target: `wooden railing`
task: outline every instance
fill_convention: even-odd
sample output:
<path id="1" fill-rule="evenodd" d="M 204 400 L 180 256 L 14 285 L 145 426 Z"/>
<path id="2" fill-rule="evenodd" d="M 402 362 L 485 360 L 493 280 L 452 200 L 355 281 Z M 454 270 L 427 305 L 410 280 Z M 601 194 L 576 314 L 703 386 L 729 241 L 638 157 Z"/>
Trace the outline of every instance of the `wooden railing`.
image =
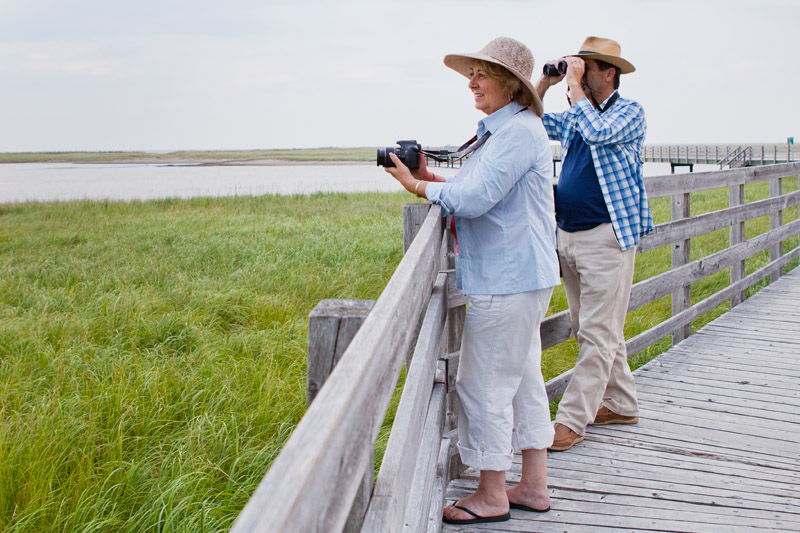
<path id="1" fill-rule="evenodd" d="M 347 306 L 338 314 L 325 305 L 310 317 L 309 354 L 329 367 L 340 357 L 330 374 L 309 370 L 309 385 L 314 391 L 324 382 L 309 408 L 237 520 L 232 531 L 308 532 L 355 531 L 439 531 L 445 487 L 462 470 L 455 447 L 455 380 L 466 299 L 454 285 L 452 240 L 438 205 L 409 204 L 404 211 L 406 254 L 377 302 Z M 632 289 L 629 311 L 671 294 L 673 302 L 672 317 L 627 341 L 629 356 L 670 335 L 676 343 L 690 333 L 691 321 L 729 299 L 734 306 L 741 302 L 747 288 L 770 276 L 777 278 L 786 264 L 800 256 L 800 245 L 785 252 L 782 242 L 800 234 L 800 218 L 784 224 L 782 211 L 800 203 L 800 190 L 782 193 L 782 178 L 800 174 L 800 163 L 645 178 L 646 189 L 650 198 L 671 197 L 672 219 L 641 240 L 639 253 L 668 245 L 672 250 L 672 269 L 636 284 Z M 405 361 L 406 377 L 392 430 L 374 487 L 372 460 L 375 442 Z M 729 227 L 730 247 L 692 262 L 688 257 L 692 238 Z M 729 208 L 689 217 L 690 192 L 728 188 Z M 540 327 L 544 349 L 564 341 L 573 336 L 568 310 L 547 318 Z M 730 269 L 730 285 L 701 301 L 691 305 L 691 285 L 724 269 Z M 769 180 L 770 198 L 744 204 L 744 185 Z M 770 230 L 745 241 L 744 221 L 766 215 L 770 216 Z M 770 263 L 745 276 L 744 259 L 769 248 Z M 569 371 L 547 382 L 548 395 L 552 400 L 562 394 L 571 376 Z M 363 323 L 354 335 L 353 308 L 372 309 L 355 321 Z"/>

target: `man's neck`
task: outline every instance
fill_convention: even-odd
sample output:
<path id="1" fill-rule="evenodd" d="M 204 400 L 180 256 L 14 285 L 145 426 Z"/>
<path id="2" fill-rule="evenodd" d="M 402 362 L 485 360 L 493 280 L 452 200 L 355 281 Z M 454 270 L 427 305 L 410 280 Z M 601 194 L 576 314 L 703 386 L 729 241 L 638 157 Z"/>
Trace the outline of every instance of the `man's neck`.
<path id="1" fill-rule="evenodd" d="M 601 93 L 597 93 L 592 91 L 591 95 L 594 100 L 596 104 L 595 108 L 599 108 L 603 102 L 611 96 L 615 90 L 613 87 L 608 87 Z"/>

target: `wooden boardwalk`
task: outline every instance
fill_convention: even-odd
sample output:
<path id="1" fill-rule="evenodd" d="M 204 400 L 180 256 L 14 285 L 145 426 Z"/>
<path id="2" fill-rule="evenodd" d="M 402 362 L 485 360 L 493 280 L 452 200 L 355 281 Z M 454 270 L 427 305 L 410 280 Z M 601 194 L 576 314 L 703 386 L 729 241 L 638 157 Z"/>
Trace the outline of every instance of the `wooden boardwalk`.
<path id="1" fill-rule="evenodd" d="M 589 427 L 585 440 L 569 451 L 549 454 L 549 483 L 552 500 L 551 511 L 542 515 L 513 510 L 511 522 L 458 527 L 444 525 L 443 531 L 527 531 L 548 532 L 615 531 L 723 532 L 740 531 L 800 531 L 800 306 L 800 267 L 785 276 L 635 372 L 640 402 L 640 423 L 629 426 Z M 453 501 L 475 490 L 477 474 L 469 470 L 462 479 L 453 481 L 447 489 L 447 501 Z M 516 461 L 507 481 L 518 481 L 520 465 Z"/>

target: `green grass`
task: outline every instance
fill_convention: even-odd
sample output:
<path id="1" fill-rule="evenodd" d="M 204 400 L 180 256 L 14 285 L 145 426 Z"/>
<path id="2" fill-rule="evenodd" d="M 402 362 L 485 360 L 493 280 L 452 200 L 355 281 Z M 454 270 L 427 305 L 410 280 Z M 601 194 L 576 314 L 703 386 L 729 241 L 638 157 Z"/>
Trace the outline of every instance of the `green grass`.
<path id="1" fill-rule="evenodd" d="M 410 200 L 409 194 L 374 194 L 275 196 L 133 202 L 79 202 L 0 205 L 0 530 L 13 532 L 56 531 L 227 531 L 304 412 L 307 316 L 322 298 L 377 299 L 402 256 L 402 205 Z M 629 315 L 625 335 L 634 336 L 670 316 L 668 296 Z M 571 367 L 578 353 L 573 340 L 544 352 L 543 368 L 547 379 Z M 658 249 L 638 256 L 637 281 L 669 269 L 669 249 Z M 725 206 L 727 192 L 692 194 L 693 214 Z M 693 256 L 727 248 L 727 232 L 716 232 L 693 243 Z M 727 285 L 727 272 L 698 285 L 692 294 L 694 302 Z M 636 368 L 670 345 L 668 339 L 631 358 Z M 669 203 L 661 198 L 652 202 L 657 222 L 668 221 Z M 556 289 L 549 313 L 567 309 L 563 289 Z M 748 237 L 766 230 L 768 222 L 764 216 L 747 227 Z M 766 184 L 747 187 L 748 200 L 766 197 Z M 392 415 L 392 410 L 379 438 L 376 461 L 380 460 Z M 747 261 L 748 273 L 769 260 L 766 253 Z M 726 310 L 725 304 L 694 323 L 695 329 Z M 797 207 L 786 212 L 786 220 L 797 218 Z M 787 181 L 787 190 L 797 189 L 797 179 Z"/>
<path id="2" fill-rule="evenodd" d="M 307 315 L 324 298 L 377 298 L 402 256 L 402 205 L 410 199 L 404 194 L 329 194 L 308 196 L 171 200 L 138 203 L 88 202 L 0 205 L 0 438 L 0 531 L 220 531 L 228 529 L 304 411 Z"/>
<path id="3" fill-rule="evenodd" d="M 364 147 L 362 148 L 330 148 L 267 150 L 198 151 L 178 151 L 167 153 L 133 152 L 38 152 L 16 153 L 0 153 L 0 163 L 53 162 L 94 163 L 125 161 L 168 161 L 177 160 L 206 161 L 223 161 L 242 162 L 256 160 L 277 160 L 307 162 L 323 161 L 327 162 L 346 161 L 375 161 L 376 148 Z"/>

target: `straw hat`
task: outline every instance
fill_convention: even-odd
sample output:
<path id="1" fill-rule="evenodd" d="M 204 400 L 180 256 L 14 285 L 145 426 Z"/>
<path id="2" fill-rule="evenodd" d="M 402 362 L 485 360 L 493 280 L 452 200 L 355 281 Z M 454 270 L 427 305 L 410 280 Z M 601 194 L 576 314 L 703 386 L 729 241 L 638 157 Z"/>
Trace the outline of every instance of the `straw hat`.
<path id="1" fill-rule="evenodd" d="M 469 71 L 473 65 L 475 60 L 481 60 L 499 65 L 505 68 L 521 81 L 524 87 L 531 95 L 534 103 L 531 108 L 540 118 L 543 114 L 543 105 L 531 81 L 534 65 L 534 58 L 529 48 L 522 43 L 514 39 L 506 37 L 499 37 L 493 40 L 477 53 L 450 54 L 445 56 L 443 64 L 469 78 Z"/>
<path id="2" fill-rule="evenodd" d="M 604 38 L 590 36 L 585 39 L 578 53 L 573 55 L 578 57 L 595 59 L 607 62 L 619 68 L 621 74 L 631 73 L 635 71 L 635 67 L 629 62 L 621 57 L 621 47 L 616 41 Z"/>

